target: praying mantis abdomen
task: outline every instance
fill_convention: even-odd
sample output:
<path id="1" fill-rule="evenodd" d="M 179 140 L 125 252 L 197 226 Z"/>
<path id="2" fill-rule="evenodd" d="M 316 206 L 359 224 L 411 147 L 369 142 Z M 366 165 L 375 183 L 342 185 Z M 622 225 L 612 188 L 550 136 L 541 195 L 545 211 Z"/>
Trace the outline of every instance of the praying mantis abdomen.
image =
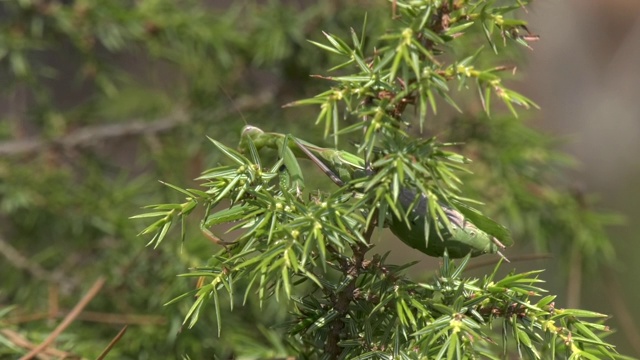
<path id="1" fill-rule="evenodd" d="M 420 197 L 416 205 L 408 216 L 408 222 L 392 217 L 389 228 L 395 235 L 407 245 L 431 256 L 442 257 L 446 248 L 450 258 L 460 258 L 470 254 L 476 256 L 487 253 L 495 253 L 499 250 L 492 240 L 492 236 L 479 229 L 456 210 L 442 205 L 451 226 L 449 230 L 442 221 L 426 224 L 430 219 L 428 212 L 428 199 L 423 195 L 407 189 L 401 189 L 398 199 L 403 208 L 408 209 L 416 197 Z"/>

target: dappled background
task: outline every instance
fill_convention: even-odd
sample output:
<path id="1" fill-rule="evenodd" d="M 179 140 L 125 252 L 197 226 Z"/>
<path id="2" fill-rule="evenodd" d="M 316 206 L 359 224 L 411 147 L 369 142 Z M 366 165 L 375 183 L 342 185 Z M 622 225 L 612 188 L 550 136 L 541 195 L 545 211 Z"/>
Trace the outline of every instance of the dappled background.
<path id="1" fill-rule="evenodd" d="M 189 2 L 162 1 L 28 1 L 4 1 L 0 6 L 0 74 L 3 86 L 0 108 L 0 332 L 7 355 L 20 350 L 20 341 L 41 342 L 100 277 L 107 282 L 54 346 L 64 351 L 94 358 L 126 323 L 131 328 L 113 352 L 119 358 L 155 358 L 160 354 L 187 354 L 196 359 L 213 349 L 224 349 L 232 343 L 258 348 L 272 348 L 274 340 L 252 320 L 264 316 L 254 305 L 243 308 L 228 319 L 222 339 L 217 339 L 214 318 L 202 319 L 193 330 L 180 329 L 189 301 L 164 307 L 163 303 L 196 286 L 195 280 L 174 277 L 205 261 L 218 248 L 192 225 L 186 243 L 180 244 L 178 231 L 155 250 L 143 247 L 149 239 L 136 236 L 146 222 L 129 220 L 145 204 L 181 201 L 181 195 L 157 182 L 161 180 L 184 187 L 197 185 L 193 178 L 220 159 L 205 136 L 234 145 L 245 122 L 278 131 L 291 132 L 313 142 L 323 141 L 305 133 L 316 114 L 317 108 L 280 108 L 283 104 L 324 91 L 326 82 L 308 77 L 335 65 L 337 61 L 306 42 L 307 37 L 322 42 L 321 30 L 342 35 L 362 25 L 363 9 L 367 9 L 370 28 L 381 29 L 390 20 L 391 4 L 383 1 L 299 1 Z M 562 186 L 585 198 L 597 194 L 596 208 L 624 215 L 626 222 L 608 228 L 617 256 L 607 267 L 589 266 L 577 255 L 513 263 L 519 270 L 545 268 L 548 288 L 559 295 L 557 307 L 582 307 L 614 315 L 610 323 L 617 331 L 611 341 L 625 353 L 640 356 L 637 307 L 640 291 L 637 286 L 640 224 L 635 219 L 640 196 L 640 102 L 635 98 L 640 91 L 640 2 L 632 0 L 577 0 L 560 2 L 536 1 L 523 16 L 530 21 L 529 30 L 542 39 L 514 55 L 510 65 L 517 65 L 516 80 L 509 83 L 541 105 L 541 110 L 522 113 L 531 126 L 556 137 L 558 146 L 577 158 Z M 428 278 L 437 264 L 382 232 L 378 251 L 394 250 L 393 261 L 421 260 L 412 275 Z M 513 258 L 539 250 L 526 239 L 516 239 L 518 246 L 507 254 Z M 477 98 L 464 102 L 465 110 L 481 111 Z M 268 313 L 263 325 L 283 318 L 284 314 Z M 481 267 L 486 257 L 476 259 L 477 274 L 491 268 Z M 456 112 L 441 111 L 441 118 L 455 118 Z M 428 135 L 441 135 L 435 126 Z"/>

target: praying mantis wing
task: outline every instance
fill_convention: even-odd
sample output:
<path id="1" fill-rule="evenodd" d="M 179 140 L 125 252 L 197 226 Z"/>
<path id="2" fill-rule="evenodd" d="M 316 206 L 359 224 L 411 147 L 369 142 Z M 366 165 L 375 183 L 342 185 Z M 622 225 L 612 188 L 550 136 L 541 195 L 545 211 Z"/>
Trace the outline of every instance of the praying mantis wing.
<path id="1" fill-rule="evenodd" d="M 408 189 L 401 189 L 398 199 L 403 208 L 408 209 L 418 196 L 416 204 L 405 219 L 399 219 L 393 215 L 388 228 L 404 243 L 430 256 L 441 257 L 446 250 L 450 258 L 460 258 L 470 254 L 475 257 L 482 254 L 498 252 L 498 247 L 492 240 L 492 236 L 476 227 L 474 223 L 467 221 L 463 214 L 454 209 L 442 205 L 451 227 L 446 226 L 443 221 L 433 222 L 429 214 L 428 205 L 428 200 L 424 195 Z"/>

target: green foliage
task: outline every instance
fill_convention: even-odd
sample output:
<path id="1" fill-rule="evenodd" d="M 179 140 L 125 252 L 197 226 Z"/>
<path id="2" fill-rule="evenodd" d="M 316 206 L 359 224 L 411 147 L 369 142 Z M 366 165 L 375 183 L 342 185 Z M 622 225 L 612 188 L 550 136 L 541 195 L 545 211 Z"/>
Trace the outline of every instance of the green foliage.
<path id="1" fill-rule="evenodd" d="M 534 39 L 517 14 L 523 1 L 321 1 L 300 9 L 277 1 L 234 1 L 229 9 L 205 6 L 196 0 L 90 1 L 14 0 L 1 3 L 5 15 L 0 21 L 0 72 L 4 80 L 3 93 L 12 105 L 0 121 L 0 242 L 2 246 L 0 305 L 15 305 L 0 311 L 0 357 L 27 353 L 8 334 L 18 333 L 36 344 L 46 337 L 97 276 L 107 276 L 108 282 L 87 309 L 93 316 L 80 316 L 53 346 L 86 357 L 96 357 L 126 321 L 131 327 L 108 356 L 115 358 L 283 358 L 288 356 L 315 358 L 472 358 L 618 358 L 615 348 L 601 339 L 609 332 L 600 313 L 558 308 L 540 286 L 544 272 L 500 274 L 499 269 L 478 278 L 465 275 L 469 257 L 456 263 L 445 257 L 436 275 L 416 279 L 407 274 L 412 264 L 393 264 L 375 251 L 374 233 L 395 217 L 407 221 L 415 204 L 401 204 L 397 199 L 403 188 L 425 195 L 430 202 L 427 224 L 448 226 L 445 209 L 473 207 L 482 211 L 464 213 L 473 224 L 485 229 L 489 216 L 508 226 L 518 246 L 533 238 L 539 250 L 558 249 L 559 258 L 577 250 L 595 267 L 614 258 L 602 227 L 608 218 L 590 210 L 587 201 L 567 194 L 556 173 L 564 163 L 547 138 L 523 125 L 516 112 L 536 105 L 507 86 L 518 45 Z M 245 118 L 266 129 L 283 130 L 315 143 L 328 136 L 335 152 L 347 149 L 374 170 L 338 188 L 301 162 L 288 160 L 284 150 L 232 149 Z M 136 222 L 126 219 L 144 204 L 156 204 Z M 153 251 L 141 248 L 139 232 L 147 236 Z M 317 134 L 307 130 L 314 118 L 321 127 Z M 472 101 L 486 113 L 469 114 Z M 204 167 L 198 186 L 189 182 Z M 417 131 L 438 135 L 416 140 Z M 451 120 L 450 110 L 467 113 Z M 213 148 L 202 136 L 212 136 Z"/>
<path id="2" fill-rule="evenodd" d="M 135 218 L 161 217 L 142 232 L 154 234 L 151 243 L 158 245 L 165 237 L 171 224 L 183 220 L 199 205 L 206 207 L 201 226 L 205 229 L 224 223 L 234 224 L 230 230 L 245 229 L 243 233 L 211 257 L 208 263 L 182 276 L 203 278 L 203 285 L 172 300 L 169 304 L 196 296 L 185 320 L 192 328 L 206 310 L 205 304 L 212 301 L 218 324 L 218 334 L 222 333 L 225 297 L 229 297 L 231 311 L 234 303 L 246 304 L 256 300 L 261 304 L 275 297 L 279 303 L 293 302 L 295 307 L 287 328 L 289 337 L 286 353 L 301 356 L 336 356 L 356 358 L 399 356 L 406 358 L 463 358 L 477 356 L 497 358 L 513 349 L 526 358 L 580 358 L 617 357 L 614 347 L 599 338 L 609 330 L 600 321 L 590 322 L 589 318 L 604 319 L 605 315 L 578 309 L 555 309 L 554 296 L 540 297 L 547 291 L 537 286 L 539 271 L 511 274 L 501 279 L 495 279 L 498 267 L 483 279 L 463 278 L 462 273 L 469 260 L 469 255 L 457 266 L 446 255 L 439 273 L 430 283 L 412 282 L 403 273 L 410 264 L 399 266 L 387 264 L 384 256 L 364 257 L 370 245 L 371 225 L 354 204 L 346 201 L 351 190 L 345 186 L 329 195 L 318 195 L 305 202 L 282 176 L 282 159 L 265 168 L 254 146 L 250 159 L 212 139 L 215 146 L 228 156 L 233 165 L 206 170 L 200 178 L 207 191 L 172 187 L 188 196 L 186 203 L 150 206 L 154 211 Z M 219 211 L 212 210 L 226 198 L 236 205 Z M 494 327 L 502 329 L 501 335 L 493 331 Z"/>
<path id="3" fill-rule="evenodd" d="M 177 293 L 189 291 L 196 283 L 165 281 L 205 260 L 213 245 L 200 241 L 187 241 L 184 247 L 162 248 L 152 253 L 143 250 L 137 237 L 140 225 L 128 220 L 143 204 L 176 201 L 175 193 L 153 186 L 158 178 L 183 185 L 203 163 L 217 161 L 202 152 L 202 133 L 237 135 L 225 127 L 243 125 L 237 113 L 267 119 L 280 116 L 278 105 L 290 101 L 287 92 L 305 82 L 307 70 L 328 67 L 328 57 L 301 54 L 300 42 L 323 29 L 345 28 L 340 23 L 354 23 L 355 7 L 340 10 L 322 2 L 305 10 L 306 27 L 290 22 L 277 49 L 255 38 L 283 27 L 281 20 L 264 13 L 288 14 L 295 10 L 282 3 L 234 2 L 231 9 L 205 7 L 200 1 L 68 1 L 10 0 L 0 4 L 4 15 L 0 21 L 0 74 L 3 80 L 3 111 L 0 123 L 0 243 L 10 245 L 2 248 L 0 306 L 15 304 L 17 308 L 0 320 L 0 328 L 19 332 L 36 344 L 44 338 L 98 276 L 107 275 L 107 284 L 88 309 L 98 314 L 91 321 L 77 320 L 55 346 L 90 358 L 96 357 L 118 331 L 117 324 L 130 323 L 129 331 L 108 356 L 138 359 L 188 355 L 201 359 L 214 349 L 221 354 L 232 354 L 236 347 L 264 350 L 264 357 L 273 357 L 274 337 L 236 314 L 223 320 L 236 324 L 220 338 L 214 336 L 215 323 L 200 322 L 198 329 L 179 333 L 181 321 L 190 309 L 187 303 L 165 308 L 161 305 Z M 263 318 L 266 324 L 281 322 L 283 317 L 274 305 L 269 316 L 246 306 L 246 318 Z M 278 77 L 278 81 L 265 85 L 261 78 Z M 25 348 L 14 346 L 15 353 L 26 353 Z M 270 50 L 279 56 L 268 58 L 264 56 Z M 196 234 L 191 240 L 207 239 Z M 373 7 L 372 14 L 383 12 Z"/>
<path id="4" fill-rule="evenodd" d="M 292 102 L 289 106 L 316 105 L 320 107 L 316 122 L 333 141 L 334 148 L 318 148 L 302 140 L 276 133 L 242 140 L 238 151 L 212 139 L 215 148 L 227 157 L 226 164 L 202 172 L 200 190 L 166 184 L 187 197 L 183 203 L 151 205 L 151 211 L 134 218 L 159 218 L 140 233 L 153 236 L 149 244 L 158 247 L 174 224 L 181 224 L 183 242 L 186 236 L 185 221 L 201 206 L 200 229 L 223 247 L 204 265 L 183 276 L 199 278 L 203 285 L 174 299 L 171 304 L 195 297 L 184 323 L 193 328 L 208 311 L 205 306 L 211 302 L 218 325 L 218 335 L 223 334 L 226 297 L 233 312 L 235 303 L 268 303 L 274 299 L 284 307 L 294 304 L 284 328 L 286 336 L 284 352 L 292 356 L 308 358 L 491 358 L 619 358 L 614 346 L 602 340 L 609 329 L 601 323 L 605 315 L 584 310 L 555 308 L 554 297 L 538 286 L 540 271 L 512 272 L 499 280 L 499 265 L 482 279 L 462 276 L 471 254 L 456 265 L 445 252 L 440 272 L 429 282 L 413 281 L 403 273 L 412 264 L 390 265 L 384 256 L 370 254 L 374 229 L 404 223 L 407 231 L 393 231 L 405 241 L 417 231 L 411 227 L 421 198 L 406 200 L 401 194 L 407 190 L 424 197 L 422 238 L 429 237 L 429 227 L 437 228 L 445 244 L 451 240 L 444 231 L 453 227 L 444 204 L 461 209 L 476 226 L 493 226 L 485 215 L 467 206 L 479 201 L 463 197 L 466 184 L 458 174 L 467 172 L 468 157 L 449 150 L 437 138 L 413 139 L 410 124 L 418 124 L 421 130 L 433 123 L 441 101 L 462 112 L 448 84 L 457 82 L 461 91 L 474 82 L 486 115 L 475 121 L 497 126 L 490 114 L 496 96 L 511 114 L 506 127 L 522 127 L 514 106 L 529 108 L 535 103 L 504 85 L 501 64 L 478 70 L 476 62 L 486 45 L 498 54 L 498 39 L 504 39 L 504 48 L 532 40 L 524 21 L 509 16 L 525 4 L 517 0 L 509 4 L 440 1 L 414 2 L 394 0 L 398 15 L 381 36 L 364 25 L 358 33 L 352 29 L 349 40 L 325 31 L 324 42 L 310 41 L 319 48 L 345 60 L 329 70 L 340 75 L 318 77 L 331 82 L 331 88 L 309 99 Z M 340 187 L 307 192 L 309 187 L 295 156 L 302 149 Z M 577 242 L 597 247 L 590 235 L 582 235 L 571 225 L 581 216 L 574 206 L 555 221 L 577 235 Z M 517 165 L 532 160 L 516 149 L 501 150 L 495 145 L 494 154 L 504 157 L 505 172 L 511 156 Z M 467 57 L 458 57 L 460 38 L 466 38 L 465 44 L 478 43 L 474 38 L 484 38 L 484 43 Z M 534 151 L 544 141 L 524 132 L 522 146 Z M 344 137 L 356 143 L 360 158 L 343 151 Z M 224 223 L 230 235 L 221 238 L 214 234 Z M 468 136 L 470 146 L 482 146 L 481 137 Z M 277 150 L 265 157 L 258 152 L 265 147 Z M 483 176 L 500 184 L 510 184 L 510 180 Z M 527 216 L 528 208 L 517 208 L 517 216 Z M 404 113 L 409 106 L 416 107 L 416 116 Z M 595 235 L 602 224 L 591 221 Z M 464 175 L 466 182 L 473 182 L 477 175 Z M 509 187 L 515 192 L 527 182 Z M 553 229 L 551 222 L 538 224 Z"/>

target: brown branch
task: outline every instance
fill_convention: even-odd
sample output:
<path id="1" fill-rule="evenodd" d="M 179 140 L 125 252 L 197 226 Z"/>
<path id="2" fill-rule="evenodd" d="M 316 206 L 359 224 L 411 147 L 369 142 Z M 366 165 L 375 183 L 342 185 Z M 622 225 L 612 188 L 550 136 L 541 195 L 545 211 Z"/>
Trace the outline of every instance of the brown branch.
<path id="1" fill-rule="evenodd" d="M 51 289 L 56 289 L 53 291 L 57 291 L 59 286 L 65 289 L 65 293 L 68 293 L 67 289 L 69 289 L 79 286 L 78 281 L 73 277 L 68 276 L 63 270 L 59 269 L 50 270 L 44 268 L 37 262 L 31 260 L 20 252 L 0 235 L 0 255 L 4 256 L 11 265 L 18 269 L 25 270 L 36 279 L 39 280 L 48 282 Z M 49 301 L 54 301 L 54 298 L 50 298 Z M 54 295 L 50 290 L 50 296 Z"/>
<path id="2" fill-rule="evenodd" d="M 77 320 L 90 322 L 94 322 L 108 324 L 126 324 L 149 325 L 161 325 L 166 324 L 166 318 L 154 315 L 130 314 L 124 314 L 100 312 L 85 311 L 77 316 Z M 52 318 L 59 318 L 68 315 L 69 313 L 65 311 L 59 311 L 55 313 L 47 312 L 32 313 L 24 315 L 18 315 L 10 317 L 3 321 L 5 324 L 18 324 Z"/>
<path id="3" fill-rule="evenodd" d="M 624 299 L 620 284 L 610 267 L 605 267 L 603 273 L 604 285 L 607 290 L 607 296 L 613 307 L 617 322 L 622 330 L 621 332 L 626 338 L 628 342 L 633 348 L 637 355 L 640 355 L 640 330 L 639 330 L 633 315 L 629 309 Z"/>
<path id="4" fill-rule="evenodd" d="M 154 121 L 132 120 L 120 123 L 85 127 L 55 139 L 36 138 L 23 140 L 13 140 L 0 143 L 0 156 L 13 156 L 38 152 L 44 149 L 52 147 L 73 148 L 93 145 L 102 141 L 127 136 L 133 136 L 148 135 L 167 131 L 190 122 L 188 114 L 183 110 L 176 110 L 172 114 Z M 275 92 L 268 89 L 255 95 L 248 95 L 238 98 L 233 107 L 220 109 L 212 117 L 223 117 L 235 112 L 241 113 L 245 110 L 256 109 L 273 102 Z"/>
<path id="5" fill-rule="evenodd" d="M 343 290 L 339 292 L 335 298 L 333 308 L 340 314 L 332 321 L 325 348 L 326 353 L 329 354 L 329 359 L 339 359 L 342 349 L 338 344 L 341 339 L 345 325 L 343 321 L 349 311 L 349 307 L 354 298 L 355 288 L 357 280 L 362 270 L 366 252 L 370 249 L 369 244 L 364 244 L 359 242 L 352 247 L 353 253 L 353 261 L 343 263 L 343 268 L 346 278 L 350 279 L 349 283 Z M 376 213 L 372 216 L 372 220 L 365 232 L 364 237 L 369 242 L 377 224 L 377 209 Z"/>
<path id="6" fill-rule="evenodd" d="M 581 250 L 575 242 L 573 246 L 570 260 L 567 289 L 567 306 L 571 308 L 579 308 L 580 306 L 581 291 L 582 285 L 582 273 L 583 263 Z"/>
<path id="7" fill-rule="evenodd" d="M 24 356 L 19 359 L 22 360 L 29 360 L 33 358 L 48 347 L 76 318 L 88 304 L 98 293 L 106 281 L 104 277 L 100 277 L 85 295 L 65 318 L 43 342 Z"/>
<path id="8" fill-rule="evenodd" d="M 165 118 L 151 122 L 138 120 L 124 123 L 91 126 L 79 129 L 56 139 L 49 140 L 40 138 L 21 140 L 8 141 L 0 144 L 0 156 L 12 156 L 37 152 L 50 147 L 74 148 L 92 145 L 102 141 L 125 136 L 132 136 L 162 132 L 167 131 L 188 122 L 188 118 L 183 111 L 178 111 L 173 114 Z"/>
<path id="9" fill-rule="evenodd" d="M 23 256 L 20 252 L 2 237 L 0 235 L 0 252 L 7 260 L 10 263 L 16 268 L 25 270 L 31 274 L 31 275 L 40 280 L 45 280 L 51 282 L 59 282 L 63 276 L 56 272 L 52 272 L 44 269 L 37 263 L 30 261 L 27 257 Z"/>
<path id="10" fill-rule="evenodd" d="M 529 254 L 525 255 L 510 257 L 510 262 L 513 263 L 523 261 L 532 261 L 537 260 L 548 259 L 552 258 L 552 254 Z M 467 270 L 488 266 L 495 265 L 501 260 L 497 258 L 491 260 L 479 262 L 474 263 L 467 266 L 466 269 Z"/>
<path id="11" fill-rule="evenodd" d="M 136 314 L 120 314 L 114 313 L 94 312 L 86 311 L 78 316 L 78 320 L 94 322 L 116 324 L 129 324 L 152 325 L 161 325 L 166 323 L 166 318 L 161 316 Z"/>
<path id="12" fill-rule="evenodd" d="M 0 332 L 3 336 L 13 344 L 18 347 L 25 349 L 32 349 L 37 346 L 22 336 L 21 334 L 9 329 L 2 329 Z M 51 358 L 60 359 L 64 359 L 79 358 L 79 356 L 76 356 L 70 353 L 66 352 L 51 347 L 44 350 L 39 356 L 40 358 L 45 359 Z"/>

